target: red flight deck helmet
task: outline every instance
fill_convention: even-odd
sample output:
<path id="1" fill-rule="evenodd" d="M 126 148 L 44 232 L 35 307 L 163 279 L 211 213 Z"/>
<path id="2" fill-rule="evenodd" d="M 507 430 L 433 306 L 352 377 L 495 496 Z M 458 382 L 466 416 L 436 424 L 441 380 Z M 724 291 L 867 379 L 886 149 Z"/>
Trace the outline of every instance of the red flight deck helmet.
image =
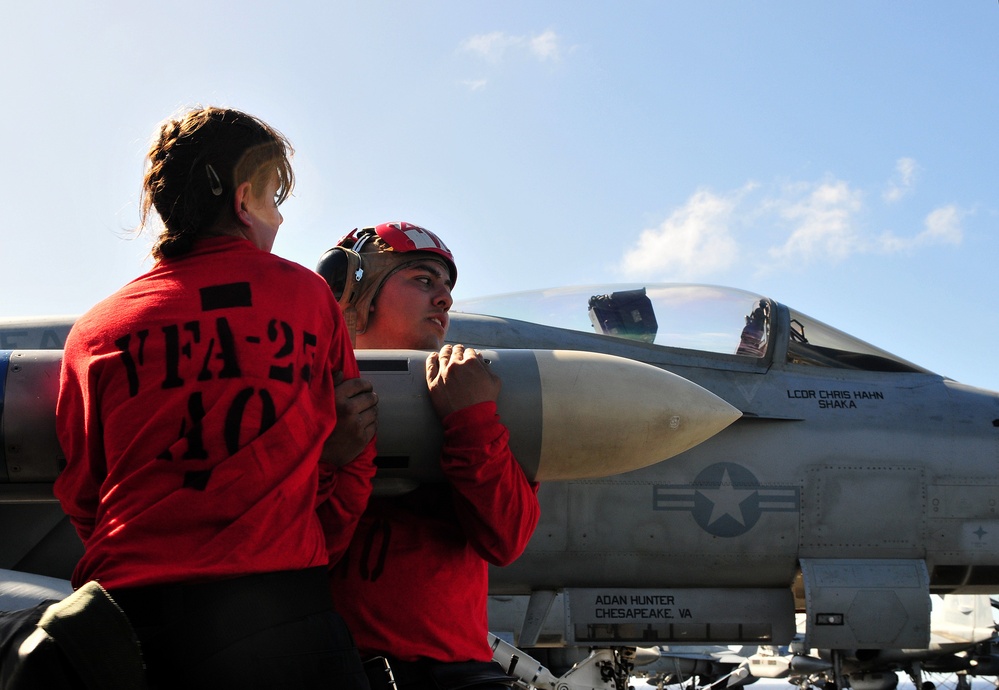
<path id="1" fill-rule="evenodd" d="M 370 307 L 387 277 L 407 265 L 426 259 L 428 254 L 448 267 L 452 288 L 456 282 L 457 272 L 453 254 L 439 237 L 422 227 L 406 222 L 391 222 L 351 231 L 321 257 L 316 270 L 328 283 L 344 314 L 353 344 L 355 334 L 365 332 Z"/>

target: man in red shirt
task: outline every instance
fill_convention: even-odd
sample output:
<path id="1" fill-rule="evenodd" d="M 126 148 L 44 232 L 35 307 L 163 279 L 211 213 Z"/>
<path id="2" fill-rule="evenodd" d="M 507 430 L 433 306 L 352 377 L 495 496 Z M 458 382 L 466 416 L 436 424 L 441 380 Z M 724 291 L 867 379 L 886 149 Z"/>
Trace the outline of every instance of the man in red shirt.
<path id="1" fill-rule="evenodd" d="M 368 671 L 374 690 L 384 683 L 388 666 L 399 690 L 504 687 L 511 681 L 493 661 L 487 638 L 488 565 L 506 566 L 523 552 L 540 516 L 536 484 L 530 483 L 508 447 L 508 431 L 497 415 L 496 400 L 502 384 L 479 353 L 459 345 L 444 345 L 452 302 L 451 292 L 457 273 L 452 254 L 436 235 L 408 223 L 388 223 L 350 233 L 321 259 L 319 270 L 330 284 L 361 349 L 430 349 L 426 368 L 431 401 L 444 427 L 444 442 L 440 461 L 447 483 L 422 486 L 402 496 L 372 497 L 344 557 L 331 572 L 331 591 L 337 608 L 348 624 L 363 658 L 382 667 Z"/>

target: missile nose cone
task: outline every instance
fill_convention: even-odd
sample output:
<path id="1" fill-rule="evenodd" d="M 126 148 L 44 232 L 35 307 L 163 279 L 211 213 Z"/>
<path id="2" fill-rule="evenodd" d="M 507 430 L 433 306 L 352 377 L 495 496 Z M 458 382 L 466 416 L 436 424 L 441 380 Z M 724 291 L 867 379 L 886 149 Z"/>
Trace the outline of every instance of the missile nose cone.
<path id="1" fill-rule="evenodd" d="M 539 481 L 602 477 L 642 468 L 672 457 L 714 436 L 741 416 L 741 412 L 717 396 L 685 378 L 651 365 L 617 356 L 586 352 L 533 350 L 542 387 L 543 427 L 541 451 L 535 479 Z"/>

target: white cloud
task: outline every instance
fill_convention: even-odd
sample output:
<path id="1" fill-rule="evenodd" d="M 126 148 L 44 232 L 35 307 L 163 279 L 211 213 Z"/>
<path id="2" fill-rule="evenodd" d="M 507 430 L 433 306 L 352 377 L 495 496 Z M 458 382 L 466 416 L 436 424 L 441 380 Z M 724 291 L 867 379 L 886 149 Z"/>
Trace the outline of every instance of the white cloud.
<path id="1" fill-rule="evenodd" d="M 561 51 L 559 38 L 554 31 L 549 30 L 530 39 L 530 49 L 533 54 L 543 61 L 551 60 L 556 61 L 561 58 Z"/>
<path id="2" fill-rule="evenodd" d="M 461 82 L 468 90 L 473 91 L 478 91 L 482 90 L 486 87 L 487 83 L 487 79 L 466 79 Z"/>
<path id="3" fill-rule="evenodd" d="M 916 161 L 912 158 L 902 157 L 896 163 L 895 176 L 889 181 L 887 186 L 882 195 L 883 200 L 887 203 L 895 203 L 912 192 L 918 168 Z"/>
<path id="4" fill-rule="evenodd" d="M 963 240 L 963 231 L 961 227 L 961 220 L 964 215 L 954 204 L 934 209 L 924 220 L 924 230 L 915 236 L 910 238 L 899 237 L 887 232 L 880 238 L 879 249 L 884 253 L 898 253 L 912 250 L 920 247 L 945 244 L 960 245 Z"/>
<path id="5" fill-rule="evenodd" d="M 728 269 L 738 257 L 738 246 L 729 228 L 734 210 L 741 196 L 739 192 L 723 197 L 704 190 L 695 193 L 686 203 L 656 228 L 643 230 L 635 247 L 626 252 L 619 268 L 626 275 L 638 277 L 662 277 L 667 280 L 689 280 Z"/>
<path id="6" fill-rule="evenodd" d="M 754 182 L 724 195 L 700 189 L 656 228 L 642 230 L 635 244 L 624 252 L 618 269 L 628 277 L 670 280 L 700 280 L 742 266 L 755 266 L 759 270 L 784 270 L 818 263 L 835 264 L 860 254 L 901 254 L 925 247 L 962 244 L 963 239 L 962 218 L 968 213 L 953 204 L 936 208 L 925 217 L 921 231 L 902 237 L 887 231 L 877 236 L 868 229 L 873 224 L 870 209 L 864 204 L 866 193 L 843 180 L 831 179 L 788 183 L 755 200 L 749 193 L 758 187 Z M 918 167 L 912 159 L 902 158 L 897 162 L 898 190 L 909 190 Z"/>
<path id="7" fill-rule="evenodd" d="M 836 261 L 865 250 L 865 242 L 856 227 L 855 218 L 862 208 L 862 192 L 853 189 L 844 181 L 823 182 L 808 191 L 808 185 L 797 185 L 808 193 L 799 199 L 784 199 L 771 203 L 778 211 L 779 216 L 793 225 L 794 229 L 783 245 L 769 249 L 771 257 L 781 259 L 810 261 L 820 257 L 830 258 Z"/>
<path id="8" fill-rule="evenodd" d="M 486 34 L 481 34 L 473 36 L 463 41 L 460 46 L 461 50 L 476 54 L 490 62 L 499 62 L 510 47 L 523 42 L 523 39 L 506 35 L 502 32 L 496 31 Z"/>
<path id="9" fill-rule="evenodd" d="M 963 238 L 963 234 L 960 224 L 962 214 L 956 206 L 950 205 L 935 210 L 928 215 L 925 221 L 926 228 L 917 238 L 926 243 L 960 244 Z"/>
<path id="10" fill-rule="evenodd" d="M 533 36 L 514 36 L 498 31 L 475 35 L 461 42 L 460 50 L 472 53 L 492 63 L 499 63 L 510 53 L 530 56 L 541 61 L 558 61 L 563 53 L 560 37 L 552 29 Z"/>

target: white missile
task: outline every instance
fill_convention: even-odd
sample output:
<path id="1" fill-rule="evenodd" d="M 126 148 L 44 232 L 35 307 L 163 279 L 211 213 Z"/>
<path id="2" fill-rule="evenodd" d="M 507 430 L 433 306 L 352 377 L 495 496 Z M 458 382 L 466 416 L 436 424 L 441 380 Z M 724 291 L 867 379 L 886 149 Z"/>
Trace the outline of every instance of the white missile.
<path id="1" fill-rule="evenodd" d="M 503 383 L 497 404 L 500 417 L 510 431 L 510 447 L 530 480 L 545 481 L 602 477 L 642 468 L 674 456 L 717 434 L 741 415 L 739 411 L 715 395 L 684 378 L 644 363 L 611 355 L 577 351 L 509 350 L 479 350 Z M 427 393 L 424 368 L 428 352 L 407 350 L 362 350 L 356 353 L 362 376 L 372 381 L 379 398 L 378 447 L 380 476 L 425 481 L 440 480 L 439 457 L 442 434 Z M 413 443 L 414 430 L 421 430 L 427 442 Z"/>
<path id="2" fill-rule="evenodd" d="M 553 350 L 479 350 L 503 383 L 497 404 L 500 417 L 510 431 L 510 447 L 530 480 L 545 481 L 603 477 L 645 467 L 676 455 L 713 436 L 741 416 L 739 411 L 714 394 L 682 377 L 644 363 L 606 354 Z M 419 483 L 443 481 L 439 461 L 443 433 L 429 398 L 425 376 L 426 351 L 410 350 L 358 350 L 357 357 L 362 377 L 371 380 L 378 395 L 378 478 L 382 494 L 403 491 Z M 0 434 L 5 462 L 0 464 L 0 482 L 52 482 L 64 462 L 55 434 L 55 412 L 61 350 L 0 350 Z"/>

